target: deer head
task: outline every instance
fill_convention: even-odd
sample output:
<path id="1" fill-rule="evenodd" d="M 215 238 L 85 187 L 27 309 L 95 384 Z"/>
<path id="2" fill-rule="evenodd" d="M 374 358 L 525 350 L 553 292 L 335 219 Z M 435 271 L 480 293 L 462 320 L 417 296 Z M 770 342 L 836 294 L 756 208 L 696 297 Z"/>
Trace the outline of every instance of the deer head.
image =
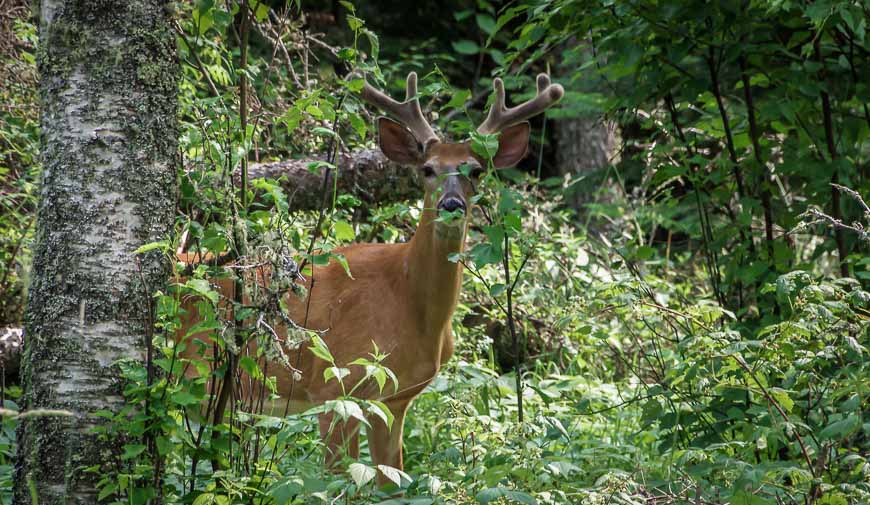
<path id="1" fill-rule="evenodd" d="M 379 144 L 384 155 L 394 162 L 417 167 L 424 184 L 426 207 L 452 212 L 459 211 L 463 213 L 462 230 L 467 219 L 468 202 L 473 193 L 473 178 L 482 171 L 487 162 L 472 151 L 470 142 L 445 142 L 440 140 L 423 115 L 417 96 L 417 74 L 412 72 L 407 76 L 405 101 L 400 103 L 365 82 L 361 95 L 363 100 L 395 117 L 398 121 L 381 116 L 377 121 Z M 527 154 L 530 126 L 526 120 L 544 111 L 562 98 L 564 91 L 560 84 L 552 84 L 546 73 L 537 76 L 537 95 L 532 99 L 512 108 L 506 108 L 504 82 L 498 77 L 493 82 L 495 97 L 487 117 L 476 131 L 486 134 L 500 133 L 498 150 L 493 159 L 495 169 L 513 166 Z M 471 179 L 458 170 L 463 164 L 470 167 Z"/>

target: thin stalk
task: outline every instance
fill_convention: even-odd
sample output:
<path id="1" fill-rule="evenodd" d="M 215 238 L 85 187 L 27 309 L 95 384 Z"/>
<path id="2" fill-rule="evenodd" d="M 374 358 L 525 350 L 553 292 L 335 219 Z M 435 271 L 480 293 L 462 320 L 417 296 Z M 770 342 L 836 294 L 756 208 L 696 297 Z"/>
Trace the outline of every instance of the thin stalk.
<path id="1" fill-rule="evenodd" d="M 242 0 L 240 10 L 241 19 L 240 34 L 240 100 L 239 109 L 242 134 L 242 144 L 245 148 L 247 141 L 247 78 L 246 74 L 247 64 L 247 52 L 249 28 L 249 16 L 247 0 Z M 234 352 L 227 350 L 227 366 L 215 408 L 213 420 L 215 425 L 222 424 L 228 402 L 233 395 L 233 380 L 236 370 L 236 357 Z M 248 180 L 247 152 L 245 149 L 241 161 L 241 173 L 240 196 L 243 213 L 247 211 L 247 190 Z M 239 222 L 240 216 L 235 211 L 233 218 L 236 222 L 233 228 L 236 245 L 240 257 L 245 255 L 246 250 L 244 234 L 240 233 L 238 228 L 244 225 Z M 234 305 L 240 305 L 244 298 L 244 280 L 242 275 L 236 275 L 235 280 L 235 287 L 233 295 Z M 237 347 L 241 346 L 239 332 L 242 321 L 235 320 L 235 336 Z"/>
<path id="2" fill-rule="evenodd" d="M 834 132 L 830 98 L 822 85 L 821 96 L 823 119 L 827 148 L 830 157 L 832 168 L 831 185 L 839 185 L 839 175 L 836 161 L 838 157 Z M 846 246 L 844 230 L 835 227 L 834 231 L 840 264 L 840 272 L 842 277 L 849 277 L 848 265 L 845 260 L 848 254 Z M 842 222 L 842 215 L 840 199 L 840 193 L 835 186 L 831 186 L 831 215 L 834 219 Z M 824 59 L 821 52 L 819 37 L 814 40 L 814 48 L 818 61 L 822 66 L 819 76 L 820 80 L 824 86 Z"/>
<path id="3" fill-rule="evenodd" d="M 697 183 L 693 181 L 693 191 L 695 195 L 696 204 L 702 231 L 702 241 L 704 248 L 708 272 L 715 295 L 720 306 L 725 307 L 725 302 L 720 287 L 720 277 L 718 269 L 718 262 L 711 246 L 713 240 L 712 233 L 700 195 Z M 664 98 L 669 110 L 672 123 L 677 136 L 686 148 L 690 157 L 693 156 L 693 151 L 687 141 L 684 133 L 679 123 L 674 101 L 672 96 L 669 94 Z M 691 165 L 693 173 L 698 173 L 699 167 L 693 163 Z"/>
<path id="4" fill-rule="evenodd" d="M 512 294 L 515 285 L 511 282 L 510 271 L 510 241 L 507 233 L 505 233 L 504 238 L 503 269 L 505 280 L 505 286 L 509 286 L 506 291 L 507 303 L 507 308 L 506 313 L 508 321 L 508 325 L 511 335 L 515 358 L 515 377 L 517 394 L 518 414 L 518 421 L 521 425 L 524 421 L 523 398 L 522 366 L 523 356 L 523 350 L 519 343 L 518 334 L 516 330 L 513 308 Z"/>
<path id="5" fill-rule="evenodd" d="M 725 135 L 726 146 L 732 166 L 732 170 L 737 188 L 738 199 L 742 202 L 746 196 L 745 184 L 741 167 L 739 163 L 734 142 L 729 119 L 720 88 L 719 71 L 718 64 L 715 60 L 713 47 L 711 45 L 707 62 L 711 80 L 712 89 L 723 124 Z M 750 252 L 754 257 L 755 253 L 754 243 L 750 232 L 748 238 L 743 228 L 738 226 L 738 230 L 741 237 L 741 241 L 747 243 Z"/>
<path id="6" fill-rule="evenodd" d="M 770 188 L 772 182 L 763 159 L 759 138 L 760 134 L 757 123 L 752 92 L 745 57 L 741 55 L 739 62 L 745 97 L 750 134 L 754 155 L 759 168 L 759 183 L 761 190 L 760 195 L 763 209 L 765 224 L 765 236 L 769 262 L 773 261 L 773 219 Z"/>

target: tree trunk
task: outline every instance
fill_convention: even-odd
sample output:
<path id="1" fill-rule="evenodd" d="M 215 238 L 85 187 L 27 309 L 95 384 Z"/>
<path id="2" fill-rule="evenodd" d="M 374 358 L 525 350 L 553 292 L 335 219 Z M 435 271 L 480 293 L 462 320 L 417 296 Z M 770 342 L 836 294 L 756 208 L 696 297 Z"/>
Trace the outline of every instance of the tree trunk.
<path id="1" fill-rule="evenodd" d="M 66 409 L 72 416 L 28 417 L 20 423 L 13 504 L 97 504 L 96 482 L 108 471 L 116 471 L 119 460 L 117 443 L 99 440 L 91 428 L 100 421 L 92 415 L 97 410 L 119 411 L 123 404 L 116 361 L 124 358 L 141 359 L 149 290 L 164 283 L 167 273 L 158 254 L 143 254 L 139 273 L 133 251 L 143 244 L 167 237 L 174 219 L 177 126 L 176 121 L 177 65 L 174 33 L 171 28 L 172 6 L 168 0 L 41 0 L 40 5 L 40 49 L 39 56 L 43 170 L 30 294 L 25 317 L 25 352 L 22 365 L 23 409 Z"/>
<path id="2" fill-rule="evenodd" d="M 614 158 L 618 144 L 617 126 L 612 122 L 606 121 L 602 110 L 590 104 L 588 98 L 601 91 L 605 84 L 601 79 L 591 78 L 584 78 L 569 84 L 569 79 L 576 72 L 576 68 L 594 57 L 589 41 L 573 39 L 565 43 L 563 53 L 563 62 L 555 68 L 557 79 L 564 75 L 564 83 L 572 89 L 574 97 L 569 94 L 563 107 L 574 112 L 571 117 L 565 117 L 554 123 L 554 131 L 556 142 L 556 158 L 560 175 L 569 174 L 573 177 L 593 174 L 616 162 Z M 587 184 L 582 184 L 588 189 L 584 192 L 574 191 L 572 203 L 576 208 L 588 199 L 588 194 L 594 189 Z M 579 99 L 585 94 L 587 100 Z"/>
<path id="3" fill-rule="evenodd" d="M 562 174 L 586 174 L 600 170 L 608 166 L 615 151 L 617 139 L 615 126 L 611 123 L 604 120 L 601 115 L 592 114 L 563 119 L 555 123 L 555 133 L 557 141 L 557 160 Z"/>

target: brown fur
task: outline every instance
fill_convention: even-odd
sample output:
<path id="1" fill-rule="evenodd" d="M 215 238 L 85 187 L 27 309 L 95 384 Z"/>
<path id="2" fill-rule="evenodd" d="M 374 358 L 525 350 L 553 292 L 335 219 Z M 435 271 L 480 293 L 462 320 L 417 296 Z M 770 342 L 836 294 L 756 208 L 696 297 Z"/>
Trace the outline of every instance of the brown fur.
<path id="1" fill-rule="evenodd" d="M 389 354 L 383 364 L 394 372 L 398 380 L 398 390 L 389 381 L 381 393 L 373 379 L 354 393 L 358 398 L 382 400 L 396 417 L 391 431 L 377 416 L 370 419 L 369 445 L 374 463 L 402 469 L 402 433 L 404 416 L 410 403 L 432 380 L 453 352 L 451 318 L 456 306 L 461 286 L 462 265 L 448 261 L 448 254 L 463 251 L 468 211 L 460 222 L 449 225 L 435 221 L 440 198 L 448 196 L 460 198 L 467 208 L 472 189 L 471 181 L 455 172 L 462 163 L 481 165 L 466 143 L 434 143 L 423 153 L 419 152 L 409 133 L 396 123 L 380 119 L 382 150 L 431 169 L 429 176 L 422 174 L 425 190 L 424 209 L 414 237 L 405 244 L 355 244 L 335 250 L 345 256 L 353 278 L 349 277 L 337 261 L 314 268 L 306 281 L 309 294 L 303 300 L 290 293 L 285 296 L 290 318 L 301 326 L 320 331 L 338 366 L 350 368 L 352 374 L 343 380 L 348 390 L 364 377 L 364 369 L 349 363 L 372 352 L 374 342 L 382 353 Z M 294 382 L 292 372 L 274 363 L 268 363 L 268 373 L 276 375 L 278 394 L 300 406 L 318 404 L 342 395 L 338 381 L 325 382 L 323 372 L 330 364 L 315 357 L 304 344 L 298 355 L 291 353 L 290 360 L 302 373 L 301 381 Z M 353 458 L 358 454 L 358 427 L 355 421 L 337 425 L 330 431 L 331 417 L 324 415 L 319 422 L 330 452 L 326 458 L 330 464 L 340 458 L 339 447 L 343 446 Z M 512 135 L 502 158 L 513 165 L 525 152 L 527 135 Z M 189 311 L 183 326 L 188 329 L 198 319 L 192 299 L 183 305 Z M 220 287 L 225 297 L 232 298 L 232 281 L 221 281 Z M 286 338 L 286 329 L 279 328 L 280 335 Z"/>

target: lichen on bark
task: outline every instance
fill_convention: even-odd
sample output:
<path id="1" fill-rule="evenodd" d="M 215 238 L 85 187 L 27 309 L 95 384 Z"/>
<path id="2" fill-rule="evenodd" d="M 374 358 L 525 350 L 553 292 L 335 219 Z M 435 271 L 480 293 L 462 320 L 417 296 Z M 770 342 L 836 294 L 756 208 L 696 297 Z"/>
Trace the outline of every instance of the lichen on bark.
<path id="1" fill-rule="evenodd" d="M 19 427 L 19 449 L 16 465 L 14 503 L 31 503 L 31 492 L 37 493 L 39 503 L 97 503 L 95 483 L 102 475 L 84 471 L 88 467 L 111 469 L 117 460 L 117 446 L 100 440 L 91 432 L 97 410 L 118 411 L 123 404 L 115 361 L 142 355 L 147 292 L 140 279 L 153 288 L 163 282 L 166 273 L 159 255 L 141 257 L 141 277 L 132 252 L 141 245 L 165 237 L 171 230 L 174 212 L 177 129 L 176 118 L 177 66 L 174 35 L 171 28 L 171 2 L 158 0 L 42 0 L 39 5 L 40 25 L 39 55 L 43 168 L 30 293 L 26 315 L 26 345 L 22 369 L 25 409 L 43 408 L 71 410 L 73 417 L 29 418 Z"/>

